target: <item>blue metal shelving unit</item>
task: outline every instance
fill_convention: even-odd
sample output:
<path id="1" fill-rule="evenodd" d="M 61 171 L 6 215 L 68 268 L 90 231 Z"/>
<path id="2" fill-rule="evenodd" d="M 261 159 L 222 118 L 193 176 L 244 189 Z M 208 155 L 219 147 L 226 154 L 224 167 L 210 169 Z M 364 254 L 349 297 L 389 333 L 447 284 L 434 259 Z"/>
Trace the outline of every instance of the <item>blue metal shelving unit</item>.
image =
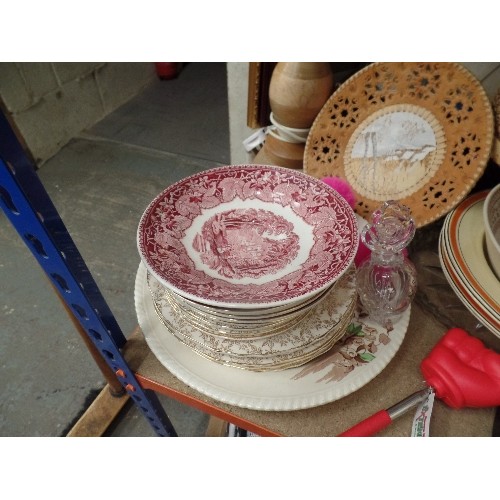
<path id="1" fill-rule="evenodd" d="M 3 111 L 0 110 L 0 205 L 23 241 L 28 247 L 65 303 L 111 370 L 116 374 L 119 381 L 158 435 L 163 436 L 177 436 L 176 432 L 155 393 L 148 390 L 143 390 L 123 356 L 121 350 L 126 343 L 126 339 L 93 278 L 36 172 L 35 166 L 25 151 Z"/>

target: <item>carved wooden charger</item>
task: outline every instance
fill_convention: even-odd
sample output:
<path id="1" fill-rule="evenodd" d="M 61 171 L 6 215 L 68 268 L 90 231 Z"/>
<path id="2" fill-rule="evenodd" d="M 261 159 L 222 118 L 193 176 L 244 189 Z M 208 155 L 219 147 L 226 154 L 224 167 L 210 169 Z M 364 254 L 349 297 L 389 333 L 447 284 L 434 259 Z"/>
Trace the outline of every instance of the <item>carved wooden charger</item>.
<path id="1" fill-rule="evenodd" d="M 470 192 L 486 167 L 492 148 L 494 119 L 490 102 L 481 84 L 467 69 L 456 63 L 373 63 L 357 73 L 338 88 L 327 101 L 313 123 L 306 143 L 304 157 L 304 172 L 316 177 L 338 176 L 348 181 L 355 192 L 357 201 L 356 212 L 366 219 L 386 200 L 392 199 L 409 206 L 418 227 L 424 226 L 449 212 Z"/>

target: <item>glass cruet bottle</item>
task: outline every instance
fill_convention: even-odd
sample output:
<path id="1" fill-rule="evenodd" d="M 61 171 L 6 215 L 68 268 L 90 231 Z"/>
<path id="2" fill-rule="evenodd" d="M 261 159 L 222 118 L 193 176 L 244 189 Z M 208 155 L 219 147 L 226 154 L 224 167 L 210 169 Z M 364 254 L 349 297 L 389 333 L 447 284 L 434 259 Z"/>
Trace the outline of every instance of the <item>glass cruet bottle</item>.
<path id="1" fill-rule="evenodd" d="M 371 251 L 370 258 L 364 261 L 358 269 L 356 279 L 358 295 L 361 303 L 369 317 L 391 331 L 394 324 L 409 306 L 415 294 L 417 286 L 416 268 L 404 253 L 404 249 L 414 237 L 416 227 L 409 208 L 392 200 L 385 202 L 380 208 L 373 213 L 371 223 L 366 224 L 361 233 L 361 240 Z"/>

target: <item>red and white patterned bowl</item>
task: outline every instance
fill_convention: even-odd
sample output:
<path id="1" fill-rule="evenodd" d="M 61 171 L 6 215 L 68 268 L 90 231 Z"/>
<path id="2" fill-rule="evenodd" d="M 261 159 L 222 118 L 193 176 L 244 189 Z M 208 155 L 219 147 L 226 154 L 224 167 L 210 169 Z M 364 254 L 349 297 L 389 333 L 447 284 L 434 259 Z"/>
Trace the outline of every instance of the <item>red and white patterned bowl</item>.
<path id="1" fill-rule="evenodd" d="M 138 249 L 145 266 L 162 285 L 188 299 L 213 306 L 243 309 L 278 307 L 307 299 L 333 284 L 349 267 L 353 261 L 358 247 L 358 225 L 354 212 L 342 196 L 321 180 L 300 172 L 280 167 L 257 165 L 238 165 L 214 168 L 188 177 L 168 187 L 150 203 L 140 220 L 137 236 Z"/>

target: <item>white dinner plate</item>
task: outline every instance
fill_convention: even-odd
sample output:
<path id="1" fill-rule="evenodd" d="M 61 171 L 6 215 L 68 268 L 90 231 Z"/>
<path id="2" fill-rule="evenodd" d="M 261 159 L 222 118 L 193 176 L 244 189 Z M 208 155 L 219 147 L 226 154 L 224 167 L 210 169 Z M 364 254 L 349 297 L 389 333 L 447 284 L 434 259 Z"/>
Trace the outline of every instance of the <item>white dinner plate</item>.
<path id="1" fill-rule="evenodd" d="M 147 285 L 145 266 L 141 263 L 137 272 L 135 288 L 135 304 L 139 323 L 149 347 L 161 363 L 182 382 L 215 400 L 240 407 L 270 411 L 283 411 L 303 409 L 322 405 L 340 399 L 362 387 L 383 371 L 400 347 L 407 331 L 410 315 L 409 308 L 390 332 L 366 318 L 361 319 L 356 316 L 348 327 L 346 335 L 330 351 L 300 367 L 274 372 L 255 372 L 218 364 L 202 357 L 168 333 L 156 314 L 153 301 Z"/>

